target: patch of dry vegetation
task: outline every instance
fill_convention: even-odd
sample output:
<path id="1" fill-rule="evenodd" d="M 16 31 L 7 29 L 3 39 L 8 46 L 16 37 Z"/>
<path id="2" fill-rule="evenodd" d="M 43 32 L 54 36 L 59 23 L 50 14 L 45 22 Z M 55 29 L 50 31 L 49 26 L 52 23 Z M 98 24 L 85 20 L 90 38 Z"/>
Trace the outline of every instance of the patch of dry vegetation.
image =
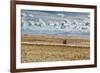
<path id="1" fill-rule="evenodd" d="M 51 43 L 57 44 L 55 43 L 59 44 L 63 44 L 65 40 L 66 42 L 64 43 L 68 44 L 75 45 L 80 45 L 80 46 L 84 45 L 88 47 L 89 47 L 90 43 L 88 42 L 90 42 L 88 38 L 81 36 L 82 37 L 78 36 L 67 36 L 69 37 L 61 36 L 54 36 L 40 35 L 33 35 L 35 36 L 29 35 L 23 35 L 21 39 L 22 42 L 37 42 L 35 43 L 39 42 L 43 42 L 53 44 Z"/>
<path id="2" fill-rule="evenodd" d="M 62 47 L 58 46 L 54 46 L 42 45 L 26 45 L 22 44 L 21 55 L 21 62 L 25 63 L 28 62 L 39 62 L 54 61 L 66 61 L 71 60 L 69 61 L 74 60 L 86 60 L 90 58 L 90 49 L 88 48 L 81 48 L 75 47 L 77 48 L 68 47 L 60 46 Z"/>
<path id="3" fill-rule="evenodd" d="M 41 45 L 31 44 L 24 44 L 22 43 L 21 46 L 21 62 L 25 63 L 28 62 L 39 62 L 54 61 L 67 61 L 71 60 L 69 61 L 74 60 L 85 60 L 90 59 L 90 55 L 89 40 L 85 37 L 76 37 L 74 36 L 70 37 L 54 36 L 42 36 L 44 35 L 40 36 L 39 35 L 37 36 L 27 35 L 23 35 L 21 39 L 22 42 L 32 42 L 36 43 L 41 42 L 43 42 L 51 44 L 51 43 L 53 44 L 57 44 L 57 43 L 67 45 L 69 44 L 74 45 L 80 45 L 81 47 L 74 46 L 76 47 L 69 46 L 61 46 L 45 45 L 39 44 Z M 65 40 L 67 41 L 66 44 L 62 43 L 64 42 L 62 41 Z M 85 45 L 86 47 L 82 47 L 83 44 L 83 46 Z"/>

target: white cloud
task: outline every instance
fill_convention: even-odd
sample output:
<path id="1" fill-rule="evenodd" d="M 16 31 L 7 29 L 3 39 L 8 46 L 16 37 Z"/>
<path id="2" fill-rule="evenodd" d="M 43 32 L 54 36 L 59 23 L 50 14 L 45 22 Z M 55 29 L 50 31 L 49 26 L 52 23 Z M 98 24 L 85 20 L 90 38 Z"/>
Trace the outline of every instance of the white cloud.
<path id="1" fill-rule="evenodd" d="M 26 13 L 22 13 L 22 16 L 26 17 L 28 15 Z"/>
<path id="2" fill-rule="evenodd" d="M 34 15 L 33 14 L 29 14 L 30 17 L 34 17 Z"/>
<path id="3" fill-rule="evenodd" d="M 64 14 L 60 13 L 58 13 L 58 16 L 64 17 Z"/>

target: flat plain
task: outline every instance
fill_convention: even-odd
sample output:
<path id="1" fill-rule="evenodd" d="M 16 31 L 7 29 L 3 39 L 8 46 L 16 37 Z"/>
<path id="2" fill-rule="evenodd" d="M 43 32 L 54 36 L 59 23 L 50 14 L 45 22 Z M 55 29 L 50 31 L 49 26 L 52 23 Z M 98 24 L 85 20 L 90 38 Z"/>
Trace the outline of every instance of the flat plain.
<path id="1" fill-rule="evenodd" d="M 90 59 L 90 54 L 89 39 L 86 37 L 78 36 L 80 37 L 74 36 L 70 37 L 54 36 L 44 36 L 36 35 L 38 36 L 34 35 L 22 35 L 21 40 L 21 61 L 22 63 L 35 62 L 45 62 L 60 61 L 66 61 L 81 60 L 86 60 Z"/>

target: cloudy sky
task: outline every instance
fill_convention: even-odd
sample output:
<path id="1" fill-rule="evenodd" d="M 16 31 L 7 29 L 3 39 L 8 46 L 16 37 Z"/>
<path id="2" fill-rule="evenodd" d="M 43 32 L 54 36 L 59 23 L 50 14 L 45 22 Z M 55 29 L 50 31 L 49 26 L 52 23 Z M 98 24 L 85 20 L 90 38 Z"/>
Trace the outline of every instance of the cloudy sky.
<path id="1" fill-rule="evenodd" d="M 90 18 L 90 13 L 84 12 L 85 13 L 79 12 L 69 12 L 53 11 L 48 11 L 32 10 L 27 10 L 23 9 L 25 10 L 21 10 L 22 24 L 22 32 L 30 32 L 34 33 L 38 31 L 38 32 L 43 33 L 59 33 L 57 32 L 62 33 L 68 32 L 71 33 L 71 32 L 78 33 L 89 33 L 90 31 L 90 20 L 89 16 Z"/>

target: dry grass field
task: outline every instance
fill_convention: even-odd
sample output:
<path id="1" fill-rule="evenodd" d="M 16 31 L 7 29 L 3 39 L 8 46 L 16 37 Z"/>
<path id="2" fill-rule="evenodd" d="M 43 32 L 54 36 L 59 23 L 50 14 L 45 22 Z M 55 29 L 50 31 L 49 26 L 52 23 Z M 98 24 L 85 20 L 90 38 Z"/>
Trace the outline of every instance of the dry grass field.
<path id="1" fill-rule="evenodd" d="M 49 45 L 37 44 L 39 45 L 33 44 L 24 44 L 22 43 L 21 46 L 21 62 L 25 63 L 32 62 L 39 62 L 54 61 L 67 61 L 71 60 L 69 61 L 74 60 L 86 60 L 90 58 L 90 51 L 89 44 L 89 40 L 85 38 L 82 38 L 82 39 L 78 37 L 64 37 L 66 38 L 59 37 L 55 37 L 47 36 L 49 37 L 43 36 L 31 36 L 26 35 L 22 36 L 22 42 L 28 42 L 32 42 L 37 43 L 37 41 L 40 42 L 46 42 L 50 44 L 50 43 L 59 44 L 57 43 L 62 44 L 63 44 L 62 41 L 62 40 L 67 39 L 65 40 L 69 40 L 65 45 L 69 44 L 73 45 L 74 43 L 74 45 L 78 44 L 79 45 L 84 45 L 81 47 L 79 47 L 75 46 L 77 47 L 67 46 L 62 46 L 64 45 L 60 46 L 58 45 L 52 46 L 54 45 Z M 84 46 L 85 44 L 85 47 L 82 47 Z M 76 41 L 77 43 L 75 43 Z M 77 41 L 78 39 L 78 42 Z"/>

